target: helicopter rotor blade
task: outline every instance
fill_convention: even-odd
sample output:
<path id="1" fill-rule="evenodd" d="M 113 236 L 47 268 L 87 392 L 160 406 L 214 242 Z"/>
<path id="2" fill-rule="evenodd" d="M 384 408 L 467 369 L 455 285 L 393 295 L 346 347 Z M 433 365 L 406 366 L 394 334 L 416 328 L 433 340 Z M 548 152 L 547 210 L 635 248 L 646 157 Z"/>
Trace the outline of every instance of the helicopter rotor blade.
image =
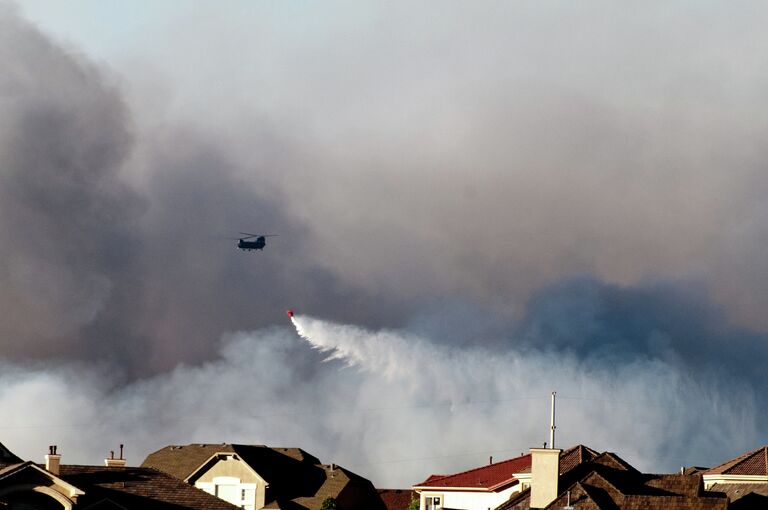
<path id="1" fill-rule="evenodd" d="M 250 233 L 240 232 L 240 234 L 246 235 L 250 237 L 273 237 L 280 236 L 277 234 L 254 234 Z"/>

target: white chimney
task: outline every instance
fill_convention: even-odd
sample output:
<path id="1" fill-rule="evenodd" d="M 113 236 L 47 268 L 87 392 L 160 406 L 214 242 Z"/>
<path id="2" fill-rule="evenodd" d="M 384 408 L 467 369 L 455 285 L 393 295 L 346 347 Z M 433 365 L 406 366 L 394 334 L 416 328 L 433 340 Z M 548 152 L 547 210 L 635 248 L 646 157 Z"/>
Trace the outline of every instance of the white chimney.
<path id="1" fill-rule="evenodd" d="M 49 472 L 54 475 L 59 475 L 60 471 L 60 462 L 61 456 L 57 452 L 57 446 L 52 444 L 49 448 L 49 454 L 45 455 L 45 469 Z"/>
<path id="2" fill-rule="evenodd" d="M 560 454 L 563 450 L 551 448 L 531 448 L 532 461 L 531 468 L 531 484 L 530 509 L 540 509 L 545 507 L 557 498 L 558 494 L 559 462 Z"/>
<path id="3" fill-rule="evenodd" d="M 126 465 L 126 461 L 123 457 L 123 443 L 120 446 L 120 459 L 115 459 L 114 451 L 110 451 L 110 457 L 104 460 L 107 467 L 123 467 Z"/>

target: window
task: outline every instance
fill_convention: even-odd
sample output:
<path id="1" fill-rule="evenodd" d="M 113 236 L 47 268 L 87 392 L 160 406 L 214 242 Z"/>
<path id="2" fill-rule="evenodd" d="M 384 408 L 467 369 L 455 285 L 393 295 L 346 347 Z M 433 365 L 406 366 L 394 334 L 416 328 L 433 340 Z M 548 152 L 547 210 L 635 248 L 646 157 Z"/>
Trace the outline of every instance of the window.
<path id="1" fill-rule="evenodd" d="M 257 483 L 244 483 L 237 477 L 220 476 L 213 478 L 211 482 L 196 482 L 195 486 L 234 505 L 238 506 L 247 510 L 254 510 L 256 501 Z"/>
<path id="2" fill-rule="evenodd" d="M 238 487 L 237 485 L 223 484 L 216 484 L 215 487 L 216 492 L 215 495 L 220 498 L 231 503 L 238 503 L 242 500 L 237 500 Z"/>
<path id="3" fill-rule="evenodd" d="M 437 510 L 442 508 L 442 500 L 441 496 L 425 496 L 425 510 Z"/>

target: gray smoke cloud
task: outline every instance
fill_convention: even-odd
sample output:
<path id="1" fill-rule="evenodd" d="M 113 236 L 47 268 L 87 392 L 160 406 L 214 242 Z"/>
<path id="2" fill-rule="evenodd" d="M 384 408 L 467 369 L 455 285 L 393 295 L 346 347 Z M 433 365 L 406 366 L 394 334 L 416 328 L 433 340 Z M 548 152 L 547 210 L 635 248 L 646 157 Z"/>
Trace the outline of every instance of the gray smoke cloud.
<path id="1" fill-rule="evenodd" d="M 80 356 L 85 350 L 79 344 L 78 335 L 98 318 L 114 301 L 121 276 L 129 269 L 133 248 L 138 239 L 134 232 L 141 208 L 140 198 L 119 178 L 120 166 L 131 147 L 131 137 L 127 112 L 116 88 L 102 72 L 80 57 L 63 51 L 17 17 L 6 4 L 0 13 L 0 65 L 3 71 L 0 81 L 2 117 L 0 131 L 0 301 L 3 311 L 0 329 L 5 357 L 55 354 Z"/>
<path id="2" fill-rule="evenodd" d="M 195 366 L 179 365 L 172 371 L 117 386 L 108 372 L 89 365 L 61 365 L 51 368 L 3 364 L 0 379 L 0 404 L 5 409 L 24 409 L 28 402 L 47 402 L 32 414 L 10 414 L 1 427 L 4 443 L 19 454 L 34 458 L 43 454 L 40 437 L 59 445 L 68 462 L 96 462 L 119 442 L 128 444 L 129 461 L 138 463 L 147 453 L 168 444 L 223 441 L 303 446 L 327 461 L 333 460 L 370 478 L 379 486 L 405 487 L 419 482 L 432 473 L 458 471 L 484 464 L 490 455 L 497 459 L 515 456 L 548 440 L 549 391 L 558 390 L 558 446 L 584 443 L 594 448 L 617 451 L 641 470 L 672 471 L 683 465 L 714 465 L 754 446 L 765 433 L 765 410 L 758 403 L 768 381 L 764 373 L 752 373 L 767 353 L 764 337 L 742 373 L 730 372 L 712 361 L 723 350 L 717 343 L 703 349 L 700 358 L 685 356 L 686 330 L 675 326 L 684 321 L 695 322 L 686 303 L 647 313 L 656 306 L 657 287 L 618 288 L 582 279 L 545 290 L 517 328 L 503 339 L 507 348 L 446 345 L 440 338 L 401 330 L 374 330 L 302 316 L 293 317 L 297 331 L 277 328 L 227 335 L 217 359 Z M 604 327 L 618 319 L 627 331 L 642 323 L 634 334 L 638 348 L 622 349 L 606 352 L 609 343 L 598 339 Z M 572 337 L 563 345 L 534 326 L 543 318 L 556 329 L 570 320 Z M 724 338 L 741 338 L 738 330 L 725 328 L 714 335 Z M 588 308 L 580 296 L 590 290 L 594 298 Z M 603 301 L 599 297 L 619 293 L 624 299 Z M 620 302 L 636 301 L 640 306 L 624 308 Z M 558 319 L 563 308 L 571 312 Z"/>
<path id="3" fill-rule="evenodd" d="M 12 6 L 0 3 L 0 357 L 2 364 L 0 407 L 14 410 L 0 441 L 30 459 L 54 441 L 78 460 L 92 462 L 121 440 L 143 453 L 172 442 L 217 441 L 297 445 L 388 484 L 413 484 L 428 475 L 476 465 L 472 452 L 512 456 L 546 439 L 546 395 L 560 389 L 571 428 L 562 425 L 562 441 L 612 449 L 644 468 L 716 463 L 755 446 L 761 435 L 766 320 L 765 195 L 765 32 L 758 24 L 767 14 L 763 3 L 743 2 L 736 8 L 648 2 L 635 10 L 601 1 L 585 5 L 388 3 L 377 7 L 343 2 L 320 9 L 191 7 L 174 14 L 172 35 L 146 33 L 150 50 L 98 65 L 78 46 L 48 35 Z M 356 368 L 339 370 L 280 326 L 287 306 L 336 323 L 351 346 L 387 330 L 388 353 L 409 371 L 391 374 L 378 356 L 355 359 Z M 263 253 L 239 253 L 224 236 L 251 230 L 276 234 Z M 447 457 L 416 462 L 438 449 Z"/>
<path id="4" fill-rule="evenodd" d="M 60 356 L 112 362 L 130 377 L 171 368 L 180 361 L 200 362 L 216 354 L 218 337 L 228 330 L 271 324 L 287 305 L 353 308 L 365 291 L 340 283 L 338 276 L 311 262 L 305 223 L 290 218 L 282 205 L 286 193 L 273 190 L 259 174 L 268 171 L 270 146 L 251 148 L 267 161 L 254 165 L 249 161 L 233 160 L 222 146 L 202 132 L 179 125 L 137 127 L 118 91 L 118 78 L 90 63 L 71 49 L 60 48 L 4 4 L 2 68 L 3 116 L 0 139 L 2 166 L 1 264 L 3 317 L 0 321 L 5 357 L 18 359 Z M 235 241 L 224 239 L 242 229 L 281 233 L 266 252 L 248 256 L 234 250 Z M 385 298 L 398 310 L 394 297 Z M 247 165 L 249 179 L 240 175 Z"/>

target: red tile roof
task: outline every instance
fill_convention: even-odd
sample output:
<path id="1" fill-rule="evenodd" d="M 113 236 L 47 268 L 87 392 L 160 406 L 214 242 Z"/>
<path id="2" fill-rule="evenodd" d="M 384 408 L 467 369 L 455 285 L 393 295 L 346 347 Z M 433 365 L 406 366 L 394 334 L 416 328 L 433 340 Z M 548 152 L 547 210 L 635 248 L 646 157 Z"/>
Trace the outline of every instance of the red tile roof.
<path id="1" fill-rule="evenodd" d="M 417 486 L 422 487 L 463 488 L 473 488 L 491 490 L 495 490 L 502 487 L 513 484 L 517 481 L 513 474 L 520 472 L 531 465 L 531 455 L 527 454 L 519 457 L 454 474 L 441 476 L 433 475 Z"/>
<path id="2" fill-rule="evenodd" d="M 714 475 L 718 474 L 729 475 L 760 475 L 764 476 L 768 475 L 768 446 L 763 446 L 755 450 L 746 453 L 736 458 L 705 471 L 703 475 Z"/>

